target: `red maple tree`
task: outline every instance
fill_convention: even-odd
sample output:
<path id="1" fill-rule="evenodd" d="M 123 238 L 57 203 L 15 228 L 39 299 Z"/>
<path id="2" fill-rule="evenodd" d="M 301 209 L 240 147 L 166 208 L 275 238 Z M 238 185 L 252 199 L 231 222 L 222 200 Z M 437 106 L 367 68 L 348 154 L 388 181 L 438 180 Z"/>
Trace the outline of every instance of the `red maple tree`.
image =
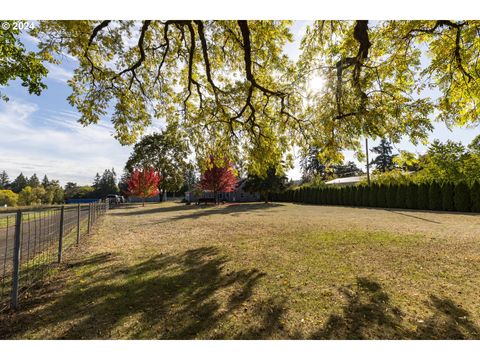
<path id="1" fill-rule="evenodd" d="M 133 171 L 128 180 L 128 194 L 136 196 L 141 197 L 143 201 L 143 207 L 145 204 L 145 198 L 157 195 L 159 192 L 158 186 L 161 180 L 161 178 L 159 174 L 151 168 L 150 169 L 136 170 Z"/>
<path id="2" fill-rule="evenodd" d="M 202 174 L 199 184 L 200 189 L 207 191 L 214 191 L 215 202 L 217 202 L 217 196 L 218 192 L 229 192 L 234 190 L 237 183 L 237 179 L 235 173 L 234 167 L 232 162 L 225 160 L 223 166 L 216 164 L 213 156 L 209 157 L 207 170 Z"/>

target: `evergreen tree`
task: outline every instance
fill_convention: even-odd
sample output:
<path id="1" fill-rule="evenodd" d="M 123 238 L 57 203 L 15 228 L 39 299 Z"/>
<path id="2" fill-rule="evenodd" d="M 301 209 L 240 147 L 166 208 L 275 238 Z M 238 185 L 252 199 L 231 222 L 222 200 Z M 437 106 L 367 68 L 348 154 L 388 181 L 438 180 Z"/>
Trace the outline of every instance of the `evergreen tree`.
<path id="1" fill-rule="evenodd" d="M 437 191 L 433 192 L 434 193 L 433 197 L 438 197 L 441 195 L 442 202 L 442 206 L 441 209 L 445 211 L 454 211 L 455 208 L 454 203 L 454 185 L 451 183 L 444 183 L 440 189 L 440 193 Z M 430 199 L 432 196 L 432 191 L 430 191 L 429 195 Z"/>
<path id="2" fill-rule="evenodd" d="M 471 190 L 472 211 L 475 212 L 480 213 L 480 182 L 475 182 L 472 187 Z"/>
<path id="3" fill-rule="evenodd" d="M 407 187 L 404 185 L 402 184 L 397 186 L 396 201 L 396 206 L 394 207 L 398 208 L 403 209 L 401 208 L 406 208 L 406 195 Z"/>
<path id="4" fill-rule="evenodd" d="M 455 185 L 454 192 L 454 201 L 455 209 L 456 211 L 467 212 L 471 211 L 471 206 L 470 189 L 468 185 L 464 182 L 460 182 Z"/>
<path id="5" fill-rule="evenodd" d="M 50 184 L 50 182 L 46 174 L 45 174 L 42 181 L 42 186 L 45 188 L 49 186 Z"/>
<path id="6" fill-rule="evenodd" d="M 415 183 L 411 183 L 407 185 L 406 190 L 406 197 L 405 204 L 408 209 L 417 209 L 418 207 L 418 187 Z"/>
<path id="7" fill-rule="evenodd" d="M 363 193 L 363 186 L 357 186 L 356 188 L 355 199 L 354 206 L 360 206 L 362 205 Z"/>
<path id="8" fill-rule="evenodd" d="M 373 184 L 370 188 L 368 204 L 368 206 L 373 207 L 377 207 L 378 205 L 378 195 L 379 187 L 377 184 Z"/>
<path id="9" fill-rule="evenodd" d="M 27 183 L 27 185 L 33 188 L 39 187 L 40 186 L 40 182 L 35 172 L 28 180 Z"/>
<path id="10" fill-rule="evenodd" d="M 352 186 L 351 204 L 352 206 L 356 206 L 358 205 L 357 200 L 358 196 L 359 197 L 358 193 L 360 189 L 360 187 L 358 186 Z"/>
<path id="11" fill-rule="evenodd" d="M 428 199 L 429 197 L 429 209 L 432 210 L 442 210 L 442 189 L 440 185 L 436 182 L 432 182 L 430 185 Z"/>
<path id="12" fill-rule="evenodd" d="M 391 154 L 393 149 L 390 142 L 385 138 L 381 140 L 379 145 L 370 150 L 378 155 L 371 161 L 370 165 L 374 165 L 376 169 L 380 171 L 380 172 L 384 172 L 392 170 L 394 166 L 393 159 L 394 155 Z"/>
<path id="13" fill-rule="evenodd" d="M 422 210 L 426 210 L 429 209 L 429 190 L 430 188 L 429 183 L 423 183 L 418 186 L 417 195 L 417 208 Z"/>
<path id="14" fill-rule="evenodd" d="M 4 190 L 8 188 L 9 184 L 9 177 L 5 170 L 3 170 L 1 174 L 0 172 L 0 190 Z"/>
<path id="15" fill-rule="evenodd" d="M 376 206 L 383 208 L 387 207 L 387 201 L 386 197 L 387 195 L 387 191 L 388 187 L 386 185 L 380 184 L 377 191 L 377 204 Z"/>
<path id="16" fill-rule="evenodd" d="M 391 185 L 387 187 L 386 206 L 389 208 L 394 208 L 396 207 L 396 203 L 397 189 L 398 186 L 394 184 Z"/>
<path id="17" fill-rule="evenodd" d="M 369 206 L 369 201 L 371 189 L 372 188 L 368 186 L 364 186 L 363 188 L 362 197 L 362 206 Z"/>
<path id="18" fill-rule="evenodd" d="M 22 174 L 24 173 L 20 173 L 16 179 L 12 182 L 10 186 L 12 191 L 13 191 L 18 194 L 28 185 L 27 180 L 27 178 Z"/>

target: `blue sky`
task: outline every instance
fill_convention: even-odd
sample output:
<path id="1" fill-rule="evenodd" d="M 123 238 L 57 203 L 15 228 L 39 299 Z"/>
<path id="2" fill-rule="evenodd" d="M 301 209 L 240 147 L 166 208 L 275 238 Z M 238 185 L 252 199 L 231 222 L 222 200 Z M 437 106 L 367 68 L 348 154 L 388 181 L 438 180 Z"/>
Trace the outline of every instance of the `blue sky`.
<path id="1" fill-rule="evenodd" d="M 80 115 L 69 104 L 66 99 L 70 93 L 70 89 L 66 82 L 72 76 L 76 63 L 72 58 L 64 57 L 61 65 L 49 65 L 49 74 L 45 82 L 48 87 L 41 96 L 29 95 L 25 88 L 21 87 L 17 80 L 1 90 L 11 98 L 8 103 L 0 102 L 0 170 L 5 169 L 11 178 L 16 177 L 21 170 L 27 177 L 35 173 L 40 177 L 46 173 L 50 178 L 58 179 L 63 184 L 69 181 L 85 184 L 91 183 L 95 173 L 114 167 L 119 175 L 123 171 L 123 167 L 131 151 L 131 147 L 120 145 L 113 137 L 113 127 L 106 118 L 100 124 L 83 127 L 76 122 Z M 466 145 L 480 132 L 478 127 L 474 129 L 456 128 L 451 131 L 443 124 L 436 123 L 434 131 L 428 136 L 432 140 L 437 138 L 443 141 L 449 139 L 460 141 Z M 295 59 L 299 54 L 299 42 L 309 21 L 296 21 L 292 30 L 295 36 L 295 41 L 284 49 L 288 55 Z M 426 148 L 422 145 L 415 146 L 405 139 L 395 147 L 422 154 Z M 295 168 L 288 173 L 290 178 L 298 179 L 301 175 L 297 160 Z M 30 37 L 24 37 L 27 48 L 35 48 L 35 42 Z M 346 160 L 354 160 L 352 152 L 345 152 Z M 371 141 L 372 148 L 378 141 Z M 153 131 L 158 125 L 148 130 Z"/>

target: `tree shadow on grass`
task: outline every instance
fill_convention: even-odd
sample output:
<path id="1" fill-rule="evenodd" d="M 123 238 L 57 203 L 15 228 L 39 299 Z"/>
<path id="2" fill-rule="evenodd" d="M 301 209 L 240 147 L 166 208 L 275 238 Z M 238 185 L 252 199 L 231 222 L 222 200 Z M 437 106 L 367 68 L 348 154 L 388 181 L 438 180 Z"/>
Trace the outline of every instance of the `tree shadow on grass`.
<path id="1" fill-rule="evenodd" d="M 404 321 L 405 314 L 397 307 L 391 304 L 389 295 L 384 291 L 379 283 L 369 279 L 360 277 L 355 287 L 350 286 L 340 289 L 347 301 L 342 310 L 342 314 L 331 314 L 325 326 L 312 334 L 311 339 L 467 339 L 480 337 L 480 329 L 469 319 L 470 314 L 452 301 L 452 300 L 431 295 L 430 301 L 425 304 L 432 310 L 432 314 L 429 318 L 418 323 L 415 329 L 406 325 Z"/>
<path id="2" fill-rule="evenodd" d="M 56 281 L 45 287 L 43 296 L 38 294 L 24 301 L 20 312 L 0 318 L 0 338 L 29 338 L 34 333 L 46 338 L 89 339 L 106 338 L 192 339 L 197 338 L 226 339 L 308 338 L 313 339 L 453 339 L 480 338 L 480 329 L 470 318 L 470 314 L 450 299 L 432 295 L 425 304 L 430 310 L 430 315 L 416 324 L 407 323 L 404 312 L 392 304 L 390 297 L 377 281 L 359 276 L 355 284 L 338 288 L 346 302 L 340 311 L 330 314 L 324 326 L 316 330 L 302 333 L 285 325 L 288 318 L 288 298 L 275 295 L 264 297 L 254 296 L 255 287 L 265 274 L 255 269 L 230 270 L 228 260 L 214 247 L 201 247 L 174 255 L 158 255 L 132 266 L 119 266 L 109 253 L 95 255 L 81 262 L 71 263 L 70 267 L 82 272 L 82 281 Z"/>
<path id="3" fill-rule="evenodd" d="M 138 211 L 120 212 L 116 212 L 109 215 L 114 216 L 134 216 L 141 215 L 164 214 L 179 212 L 192 212 L 167 219 L 170 220 L 174 220 L 194 218 L 199 218 L 203 216 L 218 214 L 232 214 L 262 210 L 283 206 L 283 204 L 275 203 L 228 203 L 221 205 L 185 205 L 185 204 L 166 207 L 158 207 L 143 209 Z"/>
<path id="4" fill-rule="evenodd" d="M 407 214 L 400 211 L 407 211 L 411 212 L 413 210 L 401 210 L 397 211 L 390 209 L 384 209 L 387 211 L 395 214 L 420 220 L 431 223 L 438 224 L 442 224 L 441 222 L 433 220 L 427 219 L 426 218 L 410 214 Z"/>
<path id="5" fill-rule="evenodd" d="M 151 209 L 150 214 L 161 213 L 171 213 L 170 216 L 158 219 L 154 219 L 140 225 L 143 226 L 150 224 L 155 224 L 167 222 L 191 219 L 198 219 L 209 216 L 216 215 L 226 215 L 235 216 L 242 213 L 256 213 L 260 216 L 264 216 L 261 211 L 277 208 L 284 206 L 283 204 L 273 203 L 250 203 L 246 204 L 242 203 L 230 203 L 232 204 L 220 205 L 192 206 L 178 207 L 176 206 L 168 208 L 158 208 L 158 211 L 153 211 L 156 209 Z M 130 215 L 142 214 L 140 211 Z M 175 212 L 180 212 L 179 214 L 175 214 Z"/>
<path id="6" fill-rule="evenodd" d="M 226 258 L 220 255 L 216 247 L 202 247 L 176 255 L 157 255 L 133 266 L 125 267 L 111 264 L 96 274 L 84 273 L 83 277 L 91 280 L 68 284 L 64 294 L 58 294 L 22 305 L 25 309 L 0 325 L 0 338 L 23 337 L 25 333 L 34 333 L 43 329 L 57 328 L 52 337 L 70 339 L 116 338 L 121 337 L 136 338 L 187 339 L 199 337 L 214 337 L 208 332 L 217 326 L 221 320 L 228 316 L 252 296 L 252 292 L 258 281 L 264 274 L 255 269 L 234 271 L 229 271 Z M 95 262 L 87 259 L 85 264 L 70 265 L 79 269 Z M 39 312 L 26 310 L 36 306 L 40 308 Z M 87 268 L 93 272 L 94 268 Z"/>

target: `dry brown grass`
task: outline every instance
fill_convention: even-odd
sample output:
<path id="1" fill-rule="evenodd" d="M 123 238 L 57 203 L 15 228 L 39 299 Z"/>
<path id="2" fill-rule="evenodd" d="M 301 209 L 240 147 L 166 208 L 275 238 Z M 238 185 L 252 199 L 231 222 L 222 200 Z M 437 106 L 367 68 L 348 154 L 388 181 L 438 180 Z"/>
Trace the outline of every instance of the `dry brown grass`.
<path id="1" fill-rule="evenodd" d="M 335 338 L 480 338 L 480 215 L 287 204 L 251 204 L 196 207 L 173 203 L 128 209 L 114 209 L 93 236 L 68 259 L 59 273 L 32 293 L 18 313 L 4 315 L 0 320 L 0 335 L 4 338 Z"/>

